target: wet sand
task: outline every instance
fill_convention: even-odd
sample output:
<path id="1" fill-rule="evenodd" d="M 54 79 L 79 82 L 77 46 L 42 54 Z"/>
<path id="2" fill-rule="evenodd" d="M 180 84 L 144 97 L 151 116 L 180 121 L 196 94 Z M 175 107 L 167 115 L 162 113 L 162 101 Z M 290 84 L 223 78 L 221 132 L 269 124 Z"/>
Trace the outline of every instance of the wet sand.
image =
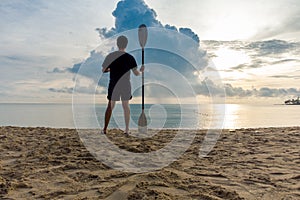
<path id="1" fill-rule="evenodd" d="M 112 169 L 94 158 L 86 149 L 79 138 L 77 130 L 68 129 L 0 127 L 0 199 L 132 199 L 200 199 L 211 200 L 228 199 L 232 200 L 245 199 L 264 199 L 269 200 L 282 199 L 287 200 L 300 199 L 300 127 L 224 130 L 213 150 L 205 157 L 199 157 L 199 148 L 207 131 L 203 130 L 194 131 L 186 130 L 197 134 L 188 150 L 176 161 L 166 167 L 157 171 L 136 174 Z M 141 140 L 131 137 L 125 137 L 120 130 L 110 130 L 107 137 L 121 148 L 134 152 L 149 152 L 159 149 L 176 135 L 176 130 L 163 130 L 150 140 Z"/>

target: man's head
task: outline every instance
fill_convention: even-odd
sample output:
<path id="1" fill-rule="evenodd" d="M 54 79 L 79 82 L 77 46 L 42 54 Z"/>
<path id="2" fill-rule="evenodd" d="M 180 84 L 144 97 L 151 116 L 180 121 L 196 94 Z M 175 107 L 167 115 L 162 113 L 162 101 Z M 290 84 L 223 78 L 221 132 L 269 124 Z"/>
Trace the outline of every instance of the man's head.
<path id="1" fill-rule="evenodd" d="M 117 45 L 119 49 L 125 49 L 126 48 L 128 43 L 128 40 L 125 36 L 121 35 L 123 36 L 119 36 L 117 39 Z"/>

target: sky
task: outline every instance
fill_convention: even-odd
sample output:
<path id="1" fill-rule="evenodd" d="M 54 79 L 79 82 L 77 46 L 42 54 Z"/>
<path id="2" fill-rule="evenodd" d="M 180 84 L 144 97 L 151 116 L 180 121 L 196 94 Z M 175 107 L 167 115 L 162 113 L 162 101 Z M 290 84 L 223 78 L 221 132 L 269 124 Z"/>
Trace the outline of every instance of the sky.
<path id="1" fill-rule="evenodd" d="M 208 96 L 205 86 L 210 85 L 215 91 L 219 91 L 220 85 L 203 77 L 203 70 L 208 69 L 203 65 L 212 62 L 221 78 L 228 102 L 249 102 L 271 100 L 275 103 L 281 103 L 287 98 L 292 98 L 300 94 L 300 5 L 297 0 L 200 0 L 178 0 L 175 5 L 174 0 L 84 0 L 54 0 L 50 1 L 42 0 L 0 0 L 0 24 L 1 28 L 0 37 L 0 102 L 40 102 L 70 103 L 76 79 L 76 74 L 80 74 L 80 92 L 87 94 L 93 93 L 95 80 L 93 73 L 99 70 L 98 65 L 95 61 L 99 61 L 99 67 L 105 55 L 99 54 L 99 46 L 103 48 L 103 42 L 107 40 L 112 36 L 132 29 L 142 22 L 150 26 L 174 31 L 178 34 L 183 34 L 192 39 L 197 45 L 180 45 L 167 36 L 157 35 L 158 41 L 166 47 L 184 51 L 192 49 L 193 56 L 199 58 L 196 64 L 200 70 L 195 72 L 188 67 L 179 67 L 174 65 L 178 60 L 174 60 L 168 64 L 173 68 L 188 77 L 198 96 Z M 98 83 L 97 93 L 102 98 L 101 102 L 105 102 L 105 78 Z M 89 59 L 93 64 L 87 72 L 81 73 L 77 68 Z M 166 62 L 154 52 L 150 52 L 148 60 Z M 155 76 L 147 68 L 150 80 L 154 81 L 160 78 Z M 168 84 L 176 84 L 171 77 Z M 163 67 L 155 66 L 158 73 Z"/>

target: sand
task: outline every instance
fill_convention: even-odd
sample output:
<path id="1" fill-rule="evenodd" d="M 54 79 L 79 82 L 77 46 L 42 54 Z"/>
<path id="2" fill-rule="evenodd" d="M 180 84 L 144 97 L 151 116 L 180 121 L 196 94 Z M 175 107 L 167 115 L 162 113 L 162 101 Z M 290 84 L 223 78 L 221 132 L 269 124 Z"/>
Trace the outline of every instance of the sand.
<path id="1" fill-rule="evenodd" d="M 246 199 L 282 199 L 286 200 L 295 199 L 300 199 L 300 127 L 227 130 L 223 130 L 221 136 L 213 150 L 204 158 L 198 156 L 199 146 L 203 140 L 206 130 L 195 131 L 187 130 L 185 131 L 198 133 L 191 146 L 179 159 L 168 166 L 154 172 L 138 173 L 125 172 L 112 169 L 94 158 L 86 149 L 79 138 L 76 130 L 68 129 L 0 127 L 0 199 L 135 199 L 203 199 L 208 200 L 229 199 L 233 200 Z M 148 140 L 141 140 L 131 137 L 125 138 L 120 130 L 110 130 L 108 137 L 116 144 L 125 149 L 135 152 L 148 152 L 161 148 L 163 144 L 174 137 L 174 130 L 165 130 L 156 135 L 154 139 Z"/>

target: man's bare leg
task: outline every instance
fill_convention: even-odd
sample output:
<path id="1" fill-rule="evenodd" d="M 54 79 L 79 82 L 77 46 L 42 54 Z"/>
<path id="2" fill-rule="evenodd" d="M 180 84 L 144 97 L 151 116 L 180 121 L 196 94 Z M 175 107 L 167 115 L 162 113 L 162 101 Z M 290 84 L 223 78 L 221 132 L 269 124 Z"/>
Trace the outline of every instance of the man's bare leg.
<path id="1" fill-rule="evenodd" d="M 109 100 L 105 114 L 105 122 L 103 130 L 104 133 L 106 133 L 109 122 L 111 117 L 112 111 L 113 110 L 115 105 L 115 101 L 113 101 Z"/>
<path id="2" fill-rule="evenodd" d="M 124 113 L 125 124 L 126 128 L 125 129 L 125 133 L 129 133 L 129 128 L 130 116 L 130 112 L 129 101 L 122 101 L 122 105 Z"/>

